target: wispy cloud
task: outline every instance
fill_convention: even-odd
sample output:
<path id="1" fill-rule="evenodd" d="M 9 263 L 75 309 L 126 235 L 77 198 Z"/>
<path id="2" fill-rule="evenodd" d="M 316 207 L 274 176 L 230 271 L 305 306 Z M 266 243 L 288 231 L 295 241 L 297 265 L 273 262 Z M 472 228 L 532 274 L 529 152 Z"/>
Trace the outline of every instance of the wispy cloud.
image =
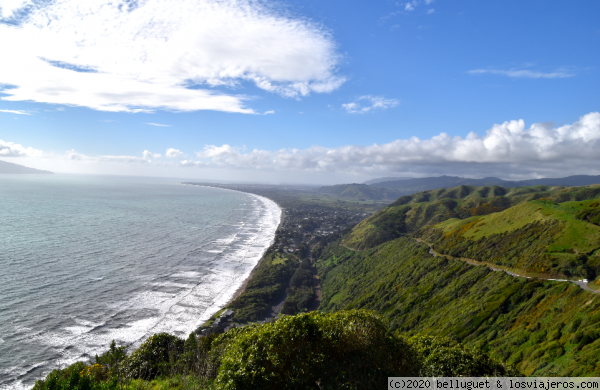
<path id="1" fill-rule="evenodd" d="M 172 127 L 172 125 L 163 124 L 153 123 L 145 123 L 152 126 L 161 127 Z"/>
<path id="2" fill-rule="evenodd" d="M 187 111 L 212 110 L 241 113 L 255 113 L 246 104 L 247 96 L 218 92 L 210 87 L 224 85 L 241 85 L 241 81 L 250 81 L 261 89 L 289 97 L 298 97 L 334 91 L 346 80 L 336 73 L 340 57 L 331 34 L 321 26 L 306 19 L 286 16 L 264 3 L 250 0 L 149 0 L 141 2 L 125 0 L 101 0 L 93 2 L 74 0 L 39 1 L 3 0 L 0 21 L 13 18 L 11 23 L 0 23 L 0 51 L 4 54 L 0 66 L 0 85 L 4 100 L 38 102 L 86 107 L 97 110 L 117 112 L 149 112 L 157 110 Z"/>
<path id="3" fill-rule="evenodd" d="M 429 9 L 427 12 L 427 14 L 431 14 L 435 13 L 435 9 Z"/>
<path id="4" fill-rule="evenodd" d="M 407 2 L 405 5 L 405 10 L 408 11 L 413 11 L 415 8 L 417 4 L 417 1 L 410 1 L 412 2 Z"/>
<path id="5" fill-rule="evenodd" d="M 274 110 L 270 110 L 263 113 L 265 114 L 262 115 L 266 115 L 275 114 L 275 111 Z"/>
<path id="6" fill-rule="evenodd" d="M 383 110 L 397 106 L 400 102 L 395 99 L 385 99 L 384 97 L 380 96 L 365 95 L 360 97 L 354 102 L 342 104 L 342 108 L 346 110 L 348 113 L 355 114 L 363 114 L 371 112 L 377 110 Z"/>
<path id="7" fill-rule="evenodd" d="M 31 115 L 31 114 L 25 111 L 19 110 L 10 110 L 0 109 L 0 112 L 7 113 L 9 113 L 21 115 Z"/>
<path id="8" fill-rule="evenodd" d="M 493 74 L 505 76 L 513 78 L 543 78 L 548 79 L 565 78 L 574 77 L 575 74 L 564 69 L 560 69 L 550 72 L 545 72 L 526 69 L 518 69 L 514 68 L 506 70 L 492 69 L 477 69 L 468 71 L 467 73 L 472 74 Z"/>

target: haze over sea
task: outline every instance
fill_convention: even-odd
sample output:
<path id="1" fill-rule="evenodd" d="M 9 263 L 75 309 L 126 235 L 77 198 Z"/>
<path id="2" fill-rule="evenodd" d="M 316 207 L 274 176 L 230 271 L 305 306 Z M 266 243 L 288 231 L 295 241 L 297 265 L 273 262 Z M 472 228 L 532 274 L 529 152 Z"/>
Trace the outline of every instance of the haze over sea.
<path id="1" fill-rule="evenodd" d="M 137 178 L 47 175 L 0 175 L 1 224 L 0 231 L 0 388 L 29 387 L 54 367 L 63 366 L 103 351 L 114 338 L 119 345 L 130 344 L 136 345 L 153 333 L 168 332 L 185 337 L 227 302 L 251 271 L 273 239 L 282 211 L 270 200 L 249 194 L 207 187 L 181 185 L 175 180 Z"/>

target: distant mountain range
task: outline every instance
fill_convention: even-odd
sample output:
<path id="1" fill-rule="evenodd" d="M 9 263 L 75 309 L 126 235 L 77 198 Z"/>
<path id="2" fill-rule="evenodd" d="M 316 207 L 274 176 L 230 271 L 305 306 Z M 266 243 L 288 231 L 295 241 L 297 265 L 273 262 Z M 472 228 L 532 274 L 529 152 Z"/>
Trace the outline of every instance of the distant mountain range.
<path id="1" fill-rule="evenodd" d="M 0 174 L 53 174 L 53 172 L 31 168 L 16 164 L 0 160 Z"/>
<path id="2" fill-rule="evenodd" d="M 457 187 L 462 185 L 479 187 L 486 186 L 500 186 L 509 188 L 542 185 L 551 186 L 579 186 L 595 184 L 600 184 L 600 176 L 579 175 L 560 178 L 547 178 L 517 181 L 509 181 L 494 177 L 488 177 L 480 179 L 476 179 L 447 176 L 420 178 L 393 178 L 389 177 L 371 180 L 361 184 L 345 184 L 318 188 L 318 192 L 356 199 L 375 200 L 384 200 L 395 199 L 404 195 L 409 195 L 423 191 Z"/>
<path id="3" fill-rule="evenodd" d="M 409 177 L 382 177 L 384 178 L 380 178 L 369 180 L 361 184 L 363 184 L 370 185 L 383 182 L 390 181 L 395 181 L 402 180 L 413 179 Z"/>

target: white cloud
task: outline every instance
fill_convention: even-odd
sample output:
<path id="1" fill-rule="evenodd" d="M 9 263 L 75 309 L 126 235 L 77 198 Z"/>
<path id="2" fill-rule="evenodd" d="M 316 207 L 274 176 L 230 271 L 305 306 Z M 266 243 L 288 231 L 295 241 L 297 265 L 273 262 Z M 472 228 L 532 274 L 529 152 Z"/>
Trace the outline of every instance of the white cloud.
<path id="1" fill-rule="evenodd" d="M 163 124 L 153 123 L 145 123 L 152 126 L 161 127 L 172 127 L 172 125 Z"/>
<path id="2" fill-rule="evenodd" d="M 368 146 L 344 146 L 337 148 L 327 148 L 316 146 L 304 150 L 286 149 L 272 152 L 257 149 L 247 152 L 243 149 L 225 145 L 219 146 L 209 145 L 196 154 L 203 166 L 252 170 L 287 170 L 321 172 L 354 172 L 358 173 L 379 172 L 429 172 L 433 174 L 449 173 L 458 174 L 478 173 L 482 175 L 495 174 L 505 177 L 509 174 L 530 174 L 534 172 L 544 172 L 548 175 L 559 175 L 571 172 L 583 174 L 600 174 L 600 113 L 595 112 L 582 116 L 576 123 L 555 128 L 547 124 L 536 123 L 526 130 L 524 120 L 514 120 L 495 125 L 482 136 L 473 132 L 463 138 L 442 133 L 429 139 L 422 140 L 416 137 Z M 193 161 L 187 161 L 188 167 L 193 165 Z"/>
<path id="3" fill-rule="evenodd" d="M 381 96 L 364 95 L 358 98 L 356 102 L 346 103 L 341 106 L 349 113 L 356 114 L 354 113 L 362 114 L 370 112 L 376 110 L 382 110 L 394 107 L 398 105 L 399 101 L 395 99 L 386 99 Z"/>
<path id="4" fill-rule="evenodd" d="M 161 154 L 155 153 L 153 153 L 147 150 L 146 149 L 143 153 L 143 157 L 144 159 L 159 158 L 161 157 Z"/>
<path id="5" fill-rule="evenodd" d="M 427 12 L 427 14 L 431 14 L 435 13 L 435 9 L 429 9 Z"/>
<path id="6" fill-rule="evenodd" d="M 411 2 L 407 2 L 405 5 L 405 10 L 408 11 L 412 11 L 414 10 L 416 5 L 417 5 L 417 1 L 413 1 Z"/>
<path id="7" fill-rule="evenodd" d="M 574 74 L 563 69 L 561 69 L 551 72 L 545 72 L 535 71 L 524 69 L 511 69 L 507 70 L 487 69 L 477 69 L 466 72 L 472 74 L 494 74 L 506 76 L 514 78 L 548 78 L 548 79 L 573 77 Z"/>
<path id="8" fill-rule="evenodd" d="M 292 182 L 298 176 L 309 182 L 311 177 L 346 175 L 385 175 L 389 173 L 401 173 L 415 176 L 448 174 L 473 177 L 496 176 L 504 178 L 558 177 L 574 174 L 600 175 L 600 112 L 593 112 L 582 116 L 577 122 L 556 127 L 546 123 L 534 123 L 527 129 L 523 120 L 514 120 L 494 125 L 481 135 L 472 132 L 465 137 L 450 135 L 444 132 L 428 139 L 413 138 L 396 140 L 385 144 L 362 145 L 350 145 L 333 148 L 315 146 L 305 149 L 284 149 L 273 151 L 255 149 L 248 152 L 245 148 L 228 145 L 208 145 L 196 154 L 196 158 L 163 162 L 149 159 L 158 156 L 145 150 L 142 157 L 128 156 L 87 156 L 73 150 L 60 154 L 49 153 L 10 142 L 0 141 L 0 157 L 14 157 L 19 161 L 38 161 L 37 167 L 51 167 L 54 162 L 68 163 L 72 166 L 97 166 L 99 172 L 124 172 L 128 169 L 146 169 L 147 175 L 162 169 L 170 169 L 171 174 L 177 174 L 176 168 L 198 168 L 205 172 L 212 171 L 218 180 L 225 180 L 236 172 L 247 172 L 236 174 L 241 180 L 249 180 L 262 171 L 263 177 L 281 177 Z M 182 152 L 172 148 L 167 150 L 167 157 L 185 157 Z"/>
<path id="9" fill-rule="evenodd" d="M 31 0 L 3 0 L 0 6 L 0 19 L 10 19 L 20 10 L 31 4 Z"/>
<path id="10" fill-rule="evenodd" d="M 43 151 L 28 147 L 23 147 L 22 145 L 4 141 L 0 139 L 0 157 L 39 157 L 43 155 Z"/>
<path id="11" fill-rule="evenodd" d="M 263 116 L 264 115 L 275 114 L 275 111 L 274 110 L 271 110 L 264 112 Z"/>
<path id="12" fill-rule="evenodd" d="M 239 86 L 241 81 L 251 81 L 262 89 L 290 97 L 329 92 L 339 87 L 346 79 L 335 74 L 339 58 L 333 38 L 320 26 L 304 19 L 285 16 L 267 3 L 248 0 L 148 0 L 137 2 L 126 0 L 101 0 L 93 2 L 82 2 L 78 0 L 56 0 L 31 3 L 26 16 L 18 18 L 18 25 L 0 23 L 0 47 L 4 60 L 0 62 L 0 85 L 4 85 L 5 100 L 38 102 L 87 107 L 97 110 L 120 112 L 145 112 L 161 109 L 180 111 L 209 110 L 244 113 L 255 112 L 244 104 L 246 96 L 211 91 L 210 86 Z M 19 0 L 3 0 L 4 19 L 27 3 Z"/>
<path id="13" fill-rule="evenodd" d="M 24 111 L 20 110 L 8 110 L 0 109 L 0 112 L 7 113 L 9 113 L 21 115 L 32 115 Z"/>
<path id="14" fill-rule="evenodd" d="M 432 4 L 434 1 L 435 0 L 425 0 L 425 4 L 428 5 Z"/>
<path id="15" fill-rule="evenodd" d="M 184 156 L 185 154 L 179 150 L 172 148 L 168 148 L 165 154 L 168 158 L 179 158 Z"/>

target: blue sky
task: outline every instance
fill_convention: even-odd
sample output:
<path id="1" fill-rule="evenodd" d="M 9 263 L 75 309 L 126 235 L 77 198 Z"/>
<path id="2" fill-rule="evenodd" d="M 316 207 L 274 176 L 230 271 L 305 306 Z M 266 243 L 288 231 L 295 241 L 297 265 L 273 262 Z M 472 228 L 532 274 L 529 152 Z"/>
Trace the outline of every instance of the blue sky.
<path id="1" fill-rule="evenodd" d="M 510 178 L 599 174 L 600 121 L 598 111 L 600 26 L 597 22 L 600 8 L 598 1 L 362 1 L 167 1 L 160 0 L 99 2 L 84 6 L 73 0 L 40 1 L 6 0 L 1 3 L 0 48 L 4 54 L 0 70 L 0 158 L 29 166 L 50 168 L 58 172 L 151 175 L 220 180 L 333 183 L 355 181 L 382 176 L 426 176 L 444 174 L 478 177 L 492 175 Z"/>

